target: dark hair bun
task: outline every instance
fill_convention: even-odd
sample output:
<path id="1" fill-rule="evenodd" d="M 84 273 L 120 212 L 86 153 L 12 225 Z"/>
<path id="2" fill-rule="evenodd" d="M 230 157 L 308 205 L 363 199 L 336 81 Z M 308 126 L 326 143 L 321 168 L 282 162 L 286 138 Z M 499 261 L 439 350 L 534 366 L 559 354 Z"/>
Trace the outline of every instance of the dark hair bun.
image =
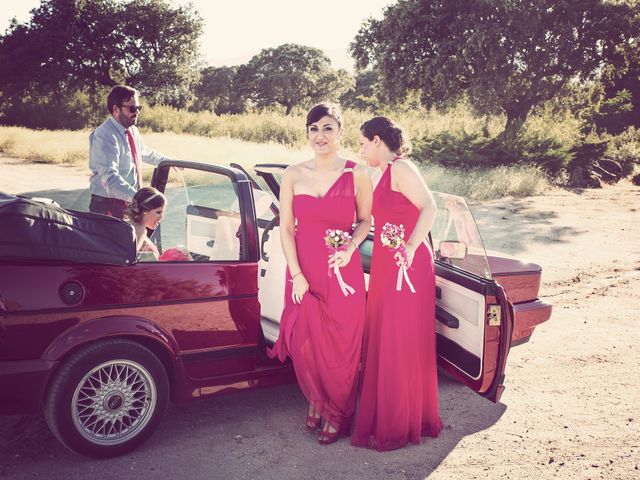
<path id="1" fill-rule="evenodd" d="M 381 117 L 375 117 L 365 122 L 361 127 L 361 133 L 371 141 L 376 135 L 381 139 L 390 150 L 400 156 L 409 154 L 411 151 L 411 144 L 402 128 L 396 124 L 389 118 L 380 116 Z"/>

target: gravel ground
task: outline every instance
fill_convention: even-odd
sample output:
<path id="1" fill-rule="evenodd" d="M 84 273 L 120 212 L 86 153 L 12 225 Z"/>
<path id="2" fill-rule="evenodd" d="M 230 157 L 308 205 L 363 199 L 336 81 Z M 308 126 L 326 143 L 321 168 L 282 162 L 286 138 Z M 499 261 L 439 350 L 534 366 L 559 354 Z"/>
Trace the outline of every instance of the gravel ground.
<path id="1" fill-rule="evenodd" d="M 232 394 L 171 407 L 156 433 L 141 448 L 126 457 L 97 461 L 68 452 L 52 437 L 41 415 L 0 417 L 0 478 L 92 479 L 97 477 L 151 479 L 166 478 L 213 479 L 450 479 L 454 478 L 619 479 L 640 478 L 640 330 L 637 325 L 640 315 L 640 189 L 626 182 L 599 190 L 554 190 L 543 196 L 520 199 L 507 198 L 471 205 L 488 249 L 503 251 L 543 265 L 542 296 L 555 305 L 551 320 L 538 327 L 530 342 L 511 350 L 507 367 L 506 390 L 499 404 L 491 403 L 444 376 L 439 378 L 441 414 L 445 427 L 440 437 L 396 451 L 380 453 L 351 447 L 346 439 L 329 446 L 318 446 L 315 437 L 302 429 L 306 402 L 295 385 Z M 27 164 L 18 160 L 0 158 L 0 191 L 14 193 L 33 192 L 47 197 L 63 186 L 70 198 L 87 185 L 87 171 L 82 168 Z"/>

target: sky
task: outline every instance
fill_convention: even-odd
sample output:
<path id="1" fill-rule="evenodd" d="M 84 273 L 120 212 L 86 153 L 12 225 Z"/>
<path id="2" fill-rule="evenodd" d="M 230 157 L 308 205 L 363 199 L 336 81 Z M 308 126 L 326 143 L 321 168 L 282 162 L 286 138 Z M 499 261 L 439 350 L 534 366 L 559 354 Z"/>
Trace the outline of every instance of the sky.
<path id="1" fill-rule="evenodd" d="M 321 49 L 328 55 L 334 68 L 353 69 L 353 61 L 348 52 L 348 48 L 366 18 L 382 18 L 384 7 L 394 4 L 397 0 L 319 0 L 312 2 L 300 0 L 190 0 L 204 20 L 204 30 L 201 39 L 201 50 L 206 63 L 211 66 L 236 65 L 245 63 L 264 48 L 272 48 L 287 43 L 295 43 Z M 29 11 L 40 4 L 40 0 L 0 0 L 0 32 L 5 32 L 14 16 L 22 23 L 30 18 Z M 174 5 L 190 3 L 186 0 L 171 0 Z"/>

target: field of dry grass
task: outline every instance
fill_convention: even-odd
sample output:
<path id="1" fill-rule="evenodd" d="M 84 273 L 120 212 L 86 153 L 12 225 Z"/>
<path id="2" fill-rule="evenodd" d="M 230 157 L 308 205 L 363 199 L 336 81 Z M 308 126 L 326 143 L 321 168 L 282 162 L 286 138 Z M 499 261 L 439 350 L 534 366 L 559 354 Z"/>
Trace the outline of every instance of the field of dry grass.
<path id="1" fill-rule="evenodd" d="M 209 137 L 169 132 L 146 132 L 143 137 L 147 145 L 171 158 L 223 164 L 236 163 L 249 168 L 258 163 L 295 163 L 309 158 L 312 152 L 306 148 L 294 148 L 276 143 L 255 143 L 227 137 Z M 549 188 L 549 182 L 541 170 L 527 166 L 501 167 L 486 169 L 462 170 L 422 164 L 421 168 L 427 184 L 434 190 L 456 194 L 472 199 L 498 198 L 508 195 L 519 197 L 538 194 Z M 0 155 L 23 160 L 27 163 L 68 165 L 80 167 L 88 164 L 88 141 L 89 131 L 57 131 L 35 130 L 17 127 L 0 127 Z M 345 149 L 342 154 L 349 158 L 359 159 L 359 153 L 353 149 Z M 145 165 L 145 178 L 150 178 L 151 168 Z"/>

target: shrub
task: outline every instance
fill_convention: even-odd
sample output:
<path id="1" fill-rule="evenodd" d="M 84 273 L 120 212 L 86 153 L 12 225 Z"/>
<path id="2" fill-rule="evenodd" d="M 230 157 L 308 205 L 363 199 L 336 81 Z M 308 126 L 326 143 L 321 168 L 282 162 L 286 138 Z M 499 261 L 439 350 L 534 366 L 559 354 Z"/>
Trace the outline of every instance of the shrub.
<path id="1" fill-rule="evenodd" d="M 628 90 L 623 89 L 610 98 L 604 98 L 604 92 L 600 93 L 599 101 L 587 108 L 583 114 L 585 118 L 585 130 L 589 130 L 593 128 L 600 133 L 620 134 L 624 131 L 626 127 L 633 123 L 634 110 L 632 95 Z"/>
<path id="2" fill-rule="evenodd" d="M 471 200 L 483 200 L 503 197 L 508 195 L 519 197 L 541 194 L 551 186 L 544 171 L 538 167 L 528 166 L 502 166 L 494 168 L 473 168 L 463 169 L 432 164 L 420 165 L 425 181 L 430 189 L 438 191 L 462 196 Z"/>
<path id="3" fill-rule="evenodd" d="M 51 129 L 74 130 L 82 129 L 89 125 L 96 125 L 102 121 L 106 113 L 104 103 L 107 94 L 103 92 L 78 91 L 71 93 L 61 93 L 54 96 L 26 96 L 19 99 L 8 99 L 2 107 L 1 123 L 5 125 L 18 126 L 23 126 L 34 129 Z"/>
<path id="4" fill-rule="evenodd" d="M 561 171 L 573 157 L 571 150 L 572 145 L 564 145 L 552 138 L 541 138 L 534 135 L 523 135 L 512 141 L 505 141 L 503 137 L 488 138 L 478 133 L 467 133 L 463 131 L 441 133 L 431 138 L 427 137 L 416 143 L 414 150 L 414 157 L 422 163 L 435 162 L 444 166 L 450 166 L 460 168 L 492 168 L 501 166 L 528 165 L 538 166 L 551 175 L 555 175 Z"/>
<path id="5" fill-rule="evenodd" d="M 618 162 L 621 166 L 625 176 L 630 175 L 634 170 L 634 165 L 640 165 L 640 130 L 634 127 L 630 127 L 621 134 L 610 138 L 608 145 L 607 156 Z"/>

